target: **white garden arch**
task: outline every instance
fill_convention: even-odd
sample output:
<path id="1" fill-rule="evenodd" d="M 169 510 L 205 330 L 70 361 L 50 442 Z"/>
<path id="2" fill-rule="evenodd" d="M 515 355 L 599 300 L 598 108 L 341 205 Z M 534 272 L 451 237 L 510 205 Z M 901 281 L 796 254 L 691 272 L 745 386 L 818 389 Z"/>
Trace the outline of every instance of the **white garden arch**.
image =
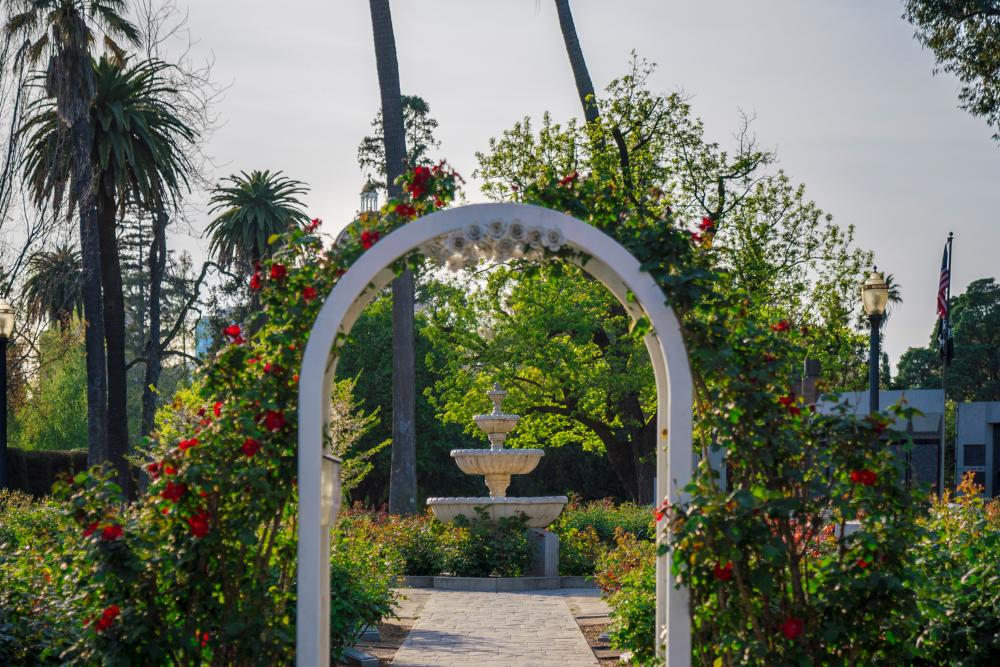
<path id="1" fill-rule="evenodd" d="M 470 226 L 539 230 L 581 254 L 576 262 L 614 294 L 635 320 L 645 315 L 653 327 L 643 340 L 652 360 L 657 392 L 657 427 L 656 499 L 668 498 L 673 505 L 687 501 L 683 489 L 691 479 L 693 467 L 692 432 L 692 380 L 678 321 L 659 286 L 626 249 L 599 229 L 554 210 L 522 204 L 479 204 L 433 213 L 395 230 L 362 255 L 339 280 L 327 298 L 311 330 L 299 374 L 298 443 L 297 664 L 301 667 L 329 666 L 329 530 L 321 521 L 321 464 L 336 361 L 336 351 L 362 311 L 394 277 L 393 263 L 414 251 L 448 242 L 456 246 L 468 241 Z M 665 629 L 667 667 L 689 667 L 691 651 L 691 633 L 687 591 L 671 585 L 670 554 L 658 557 L 656 576 L 656 627 Z M 664 526 L 657 524 L 658 539 L 663 537 Z"/>

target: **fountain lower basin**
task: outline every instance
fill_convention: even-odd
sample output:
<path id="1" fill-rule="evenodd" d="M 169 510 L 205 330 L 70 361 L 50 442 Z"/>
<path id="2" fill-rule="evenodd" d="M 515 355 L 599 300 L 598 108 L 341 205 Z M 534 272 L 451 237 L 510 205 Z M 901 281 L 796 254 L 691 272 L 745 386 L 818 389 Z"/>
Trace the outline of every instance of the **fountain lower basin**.
<path id="1" fill-rule="evenodd" d="M 486 510 L 488 516 L 494 520 L 507 517 L 515 517 L 522 513 L 527 516 L 527 527 L 544 529 L 557 519 L 568 500 L 566 496 L 509 498 L 475 497 L 428 498 L 426 503 L 441 522 L 450 522 L 461 516 L 471 519 L 476 517 L 475 508 L 480 507 Z"/>

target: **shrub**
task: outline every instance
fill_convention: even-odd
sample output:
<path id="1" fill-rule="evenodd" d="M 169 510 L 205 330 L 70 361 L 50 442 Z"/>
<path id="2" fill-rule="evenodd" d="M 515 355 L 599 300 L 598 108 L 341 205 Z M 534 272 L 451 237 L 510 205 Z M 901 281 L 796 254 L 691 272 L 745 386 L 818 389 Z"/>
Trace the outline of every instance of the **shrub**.
<path id="1" fill-rule="evenodd" d="M 651 540 L 638 538 L 632 534 L 619 529 L 615 532 L 615 547 L 603 553 L 597 561 L 595 579 L 599 587 L 606 597 L 619 590 L 626 575 L 648 563 L 655 563 L 656 546 Z"/>
<path id="2" fill-rule="evenodd" d="M 467 533 L 454 550 L 449 569 L 457 576 L 478 577 L 496 576 L 503 577 L 522 577 L 530 563 L 532 554 L 526 531 L 527 518 L 523 515 L 516 517 L 506 517 L 493 522 L 483 508 L 476 508 L 476 516 L 471 518 L 459 516 L 455 524 Z"/>
<path id="3" fill-rule="evenodd" d="M 947 494 L 931 506 L 928 516 L 920 521 L 923 531 L 911 549 L 907 559 L 913 570 L 911 585 L 916 592 L 919 614 L 913 638 L 918 664 L 965 666 L 1000 664 L 1000 525 L 1000 499 L 985 502 L 980 496 L 982 487 L 976 487 L 970 474 L 961 483 L 958 496 L 954 500 Z"/>
<path id="4" fill-rule="evenodd" d="M 655 588 L 655 560 L 645 560 L 637 567 L 624 573 L 620 581 L 620 588 L 609 596 L 610 618 L 612 623 L 608 633 L 610 645 L 617 650 L 630 652 L 633 664 L 652 664 L 655 660 Z"/>
<path id="5" fill-rule="evenodd" d="M 595 529 L 590 525 L 582 529 L 572 528 L 565 529 L 560 535 L 559 552 L 559 574 L 565 576 L 590 576 L 594 574 L 596 564 L 607 548 L 601 541 Z"/>
<path id="6" fill-rule="evenodd" d="M 59 507 L 53 502 L 46 500 L 36 500 L 23 492 L 0 489 L 0 551 L 12 551 L 23 545 L 31 543 L 38 544 L 44 541 L 46 537 L 52 536 L 60 531 Z"/>
<path id="7" fill-rule="evenodd" d="M 567 505 L 552 529 L 561 536 L 570 529 L 583 530 L 589 527 L 595 531 L 601 541 L 609 545 L 614 544 L 616 531 L 619 528 L 641 539 L 651 539 L 655 534 L 655 525 L 653 519 L 653 513 L 650 507 L 628 502 L 617 504 L 611 499 L 596 500 L 581 504 L 575 498 Z"/>
<path id="8" fill-rule="evenodd" d="M 451 559 L 451 554 L 465 533 L 452 525 L 441 523 L 428 513 L 408 517 L 392 515 L 384 512 L 373 512 L 355 508 L 344 513 L 339 521 L 340 531 L 346 534 L 357 534 L 379 544 L 399 559 L 401 574 L 421 576 L 435 576 L 443 574 L 447 569 Z"/>
<path id="9" fill-rule="evenodd" d="M 401 572 L 401 561 L 392 552 L 376 542 L 369 541 L 363 534 L 351 534 L 338 531 L 333 537 L 331 549 L 331 653 L 335 661 L 341 658 L 344 650 L 355 644 L 366 626 L 376 624 L 384 618 L 392 616 L 396 595 L 392 588 L 394 578 Z"/>

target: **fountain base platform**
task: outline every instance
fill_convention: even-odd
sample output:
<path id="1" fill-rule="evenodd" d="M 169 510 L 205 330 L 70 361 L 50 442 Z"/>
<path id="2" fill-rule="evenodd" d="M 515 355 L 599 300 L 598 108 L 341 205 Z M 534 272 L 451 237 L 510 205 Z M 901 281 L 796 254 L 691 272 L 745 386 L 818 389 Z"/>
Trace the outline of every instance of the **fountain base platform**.
<path id="1" fill-rule="evenodd" d="M 568 500 L 567 496 L 550 496 L 546 497 L 506 497 L 502 498 L 486 497 L 433 497 L 427 499 L 426 504 L 441 522 L 450 522 L 461 515 L 473 520 L 476 516 L 475 508 L 481 507 L 486 510 L 487 516 L 493 520 L 509 517 L 515 517 L 522 513 L 528 517 L 527 527 L 545 529 L 558 517 Z"/>

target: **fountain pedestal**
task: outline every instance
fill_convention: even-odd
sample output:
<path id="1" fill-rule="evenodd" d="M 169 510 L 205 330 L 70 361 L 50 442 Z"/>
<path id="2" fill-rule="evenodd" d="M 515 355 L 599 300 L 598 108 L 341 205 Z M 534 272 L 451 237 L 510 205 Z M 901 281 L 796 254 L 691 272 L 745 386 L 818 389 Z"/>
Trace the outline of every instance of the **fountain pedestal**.
<path id="1" fill-rule="evenodd" d="M 496 385 L 487 394 L 494 406 L 492 413 L 474 416 L 474 420 L 490 439 L 490 449 L 460 449 L 451 451 L 451 456 L 464 473 L 483 476 L 490 493 L 489 497 L 428 497 L 427 504 L 440 521 L 453 521 L 457 516 L 475 517 L 475 508 L 484 508 L 493 520 L 524 514 L 527 518 L 527 526 L 547 535 L 534 541 L 550 544 L 555 540 L 554 553 L 551 546 L 542 549 L 544 563 L 554 559 L 556 571 L 558 566 L 558 537 L 544 529 L 557 519 L 568 499 L 564 496 L 507 498 L 506 491 L 512 475 L 529 473 L 534 470 L 544 453 L 542 449 L 504 449 L 503 444 L 508 433 L 513 430 L 520 418 L 516 415 L 503 413 L 501 403 L 507 392 Z"/>

